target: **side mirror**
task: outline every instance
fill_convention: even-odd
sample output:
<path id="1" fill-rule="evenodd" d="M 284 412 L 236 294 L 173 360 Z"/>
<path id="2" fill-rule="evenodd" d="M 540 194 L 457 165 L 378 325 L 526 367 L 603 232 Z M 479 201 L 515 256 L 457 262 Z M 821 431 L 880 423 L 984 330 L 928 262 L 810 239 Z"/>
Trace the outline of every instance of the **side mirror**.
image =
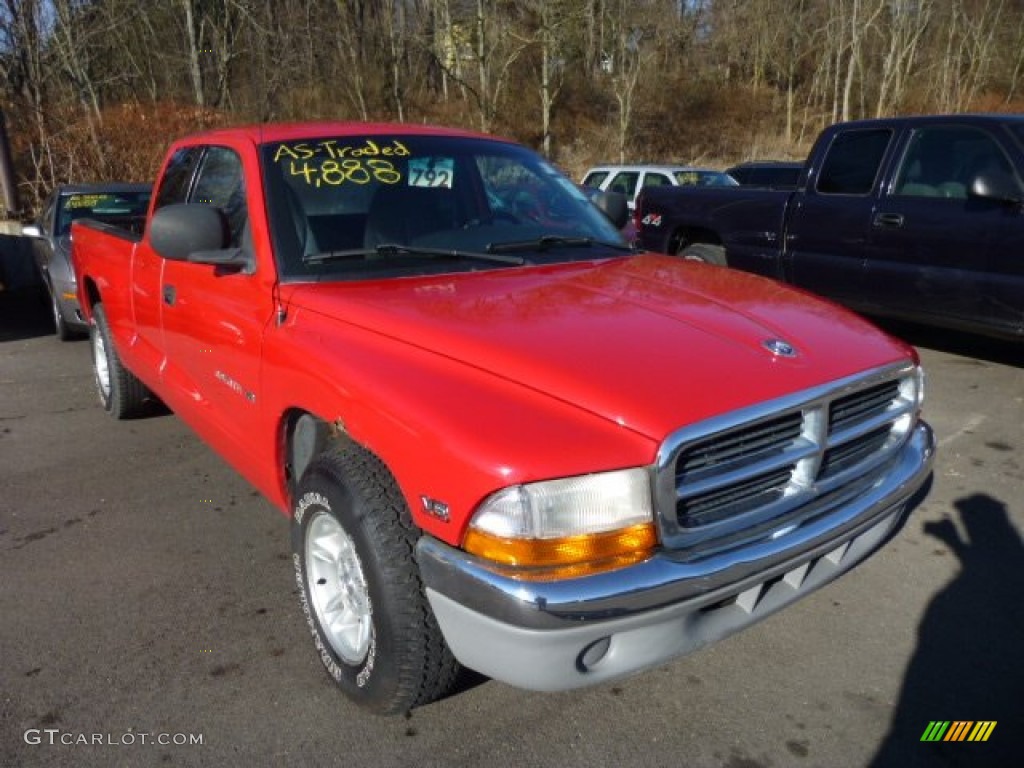
<path id="1" fill-rule="evenodd" d="M 153 248 L 163 258 L 174 260 L 192 260 L 190 256 L 199 252 L 220 251 L 228 247 L 229 241 L 229 231 L 226 216 L 219 208 L 202 204 L 174 204 L 157 209 L 149 226 L 149 237 Z"/>
<path id="2" fill-rule="evenodd" d="M 971 196 L 1013 204 L 1024 202 L 1024 194 L 1015 178 L 1001 172 L 986 172 L 982 171 L 973 178 L 970 189 Z"/>
<path id="3" fill-rule="evenodd" d="M 22 235 L 28 237 L 39 238 L 43 236 L 39 227 L 35 225 L 30 225 L 22 227 Z"/>
<path id="4" fill-rule="evenodd" d="M 612 191 L 599 191 L 590 199 L 613 224 L 617 229 L 621 229 L 627 222 L 629 218 L 629 212 L 626 195 Z"/>

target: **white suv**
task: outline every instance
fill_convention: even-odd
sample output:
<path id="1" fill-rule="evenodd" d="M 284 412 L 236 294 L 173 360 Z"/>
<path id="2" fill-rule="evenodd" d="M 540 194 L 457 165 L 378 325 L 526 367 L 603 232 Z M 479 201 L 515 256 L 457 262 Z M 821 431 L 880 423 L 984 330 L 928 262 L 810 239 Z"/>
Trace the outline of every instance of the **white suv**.
<path id="1" fill-rule="evenodd" d="M 699 186 L 738 186 L 738 182 L 725 172 L 711 169 L 680 165 L 604 165 L 590 168 L 581 182 L 585 186 L 618 192 L 626 196 L 629 210 L 633 212 L 638 194 L 644 187 L 669 185 L 680 186 L 690 185 Z"/>

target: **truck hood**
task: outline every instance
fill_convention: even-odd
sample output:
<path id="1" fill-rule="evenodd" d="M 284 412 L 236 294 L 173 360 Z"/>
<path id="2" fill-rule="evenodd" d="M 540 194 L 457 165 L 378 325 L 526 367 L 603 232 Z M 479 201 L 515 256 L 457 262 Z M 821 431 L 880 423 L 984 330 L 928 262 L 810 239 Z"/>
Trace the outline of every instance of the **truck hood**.
<path id="1" fill-rule="evenodd" d="M 686 424 L 898 361 L 911 360 L 914 352 L 843 308 L 771 280 L 731 270 L 650 254 L 617 259 L 383 280 L 282 286 L 282 296 L 288 303 L 490 373 L 578 407 L 657 441 Z M 780 341 L 793 348 L 793 357 L 777 354 Z"/>

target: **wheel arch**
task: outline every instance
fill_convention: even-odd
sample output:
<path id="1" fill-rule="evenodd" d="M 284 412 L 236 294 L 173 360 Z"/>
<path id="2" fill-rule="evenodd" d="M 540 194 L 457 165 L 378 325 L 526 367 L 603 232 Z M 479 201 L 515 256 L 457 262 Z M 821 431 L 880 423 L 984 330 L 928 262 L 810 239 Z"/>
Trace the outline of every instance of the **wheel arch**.
<path id="1" fill-rule="evenodd" d="M 304 473 L 314 459 L 330 447 L 343 443 L 357 445 L 375 456 L 383 463 L 383 459 L 350 436 L 341 419 L 331 420 L 324 418 L 309 410 L 298 407 L 291 407 L 284 412 L 279 420 L 278 457 L 279 475 L 289 506 L 294 502 L 296 488 Z"/>
<path id="2" fill-rule="evenodd" d="M 667 252 L 671 254 L 677 254 L 688 245 L 700 243 L 712 245 L 723 245 L 721 238 L 714 230 L 702 227 L 679 227 L 674 231 L 669 239 Z"/>
<path id="3" fill-rule="evenodd" d="M 92 318 L 93 313 L 93 309 L 95 305 L 101 302 L 101 295 L 94 279 L 90 276 L 83 276 L 81 296 L 84 300 L 81 307 L 83 315 L 87 320 Z"/>

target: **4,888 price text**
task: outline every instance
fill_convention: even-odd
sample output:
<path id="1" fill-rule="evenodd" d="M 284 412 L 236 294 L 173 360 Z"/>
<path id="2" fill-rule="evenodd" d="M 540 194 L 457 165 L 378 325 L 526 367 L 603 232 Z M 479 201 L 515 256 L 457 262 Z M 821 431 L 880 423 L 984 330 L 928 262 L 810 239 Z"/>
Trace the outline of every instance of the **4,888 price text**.
<path id="1" fill-rule="evenodd" d="M 383 184 L 395 184 L 401 181 L 401 174 L 390 161 L 375 158 L 367 159 L 345 158 L 347 159 L 325 159 L 318 164 L 307 160 L 289 160 L 289 175 L 303 177 L 308 185 L 316 187 L 326 186 L 338 186 L 348 182 L 361 185 L 366 184 L 374 179 Z"/>

